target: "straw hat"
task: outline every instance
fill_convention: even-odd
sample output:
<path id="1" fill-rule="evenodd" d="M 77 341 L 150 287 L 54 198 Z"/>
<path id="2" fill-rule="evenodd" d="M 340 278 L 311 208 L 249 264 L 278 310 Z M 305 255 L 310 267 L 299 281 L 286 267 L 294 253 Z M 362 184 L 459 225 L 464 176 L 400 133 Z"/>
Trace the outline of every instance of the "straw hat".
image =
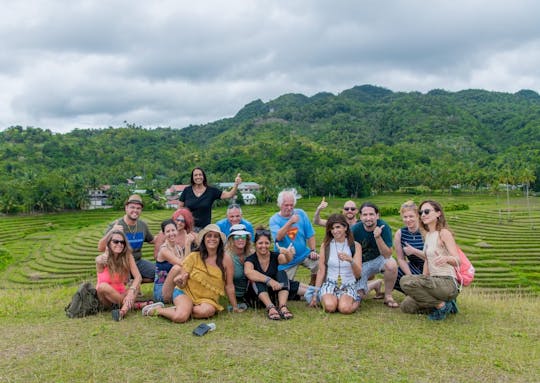
<path id="1" fill-rule="evenodd" d="M 198 244 L 200 245 L 204 237 L 207 233 L 211 231 L 214 232 L 219 233 L 220 237 L 224 245 L 226 241 L 226 237 L 225 235 L 216 224 L 209 224 L 199 231 L 197 239 Z"/>
<path id="2" fill-rule="evenodd" d="M 136 195 L 138 194 L 134 194 L 130 196 L 125 203 L 125 205 L 127 205 L 131 203 L 135 203 L 141 205 L 141 207 L 144 207 L 143 201 L 141 197 L 142 196 Z"/>

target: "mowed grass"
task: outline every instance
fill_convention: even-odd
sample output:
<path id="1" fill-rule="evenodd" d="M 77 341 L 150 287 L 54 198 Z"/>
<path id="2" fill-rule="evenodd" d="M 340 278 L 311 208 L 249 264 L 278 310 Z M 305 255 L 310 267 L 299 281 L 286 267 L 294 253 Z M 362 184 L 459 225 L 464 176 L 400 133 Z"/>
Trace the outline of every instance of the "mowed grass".
<path id="1" fill-rule="evenodd" d="M 252 310 L 239 314 L 223 313 L 210 320 L 217 324 L 217 329 L 203 337 L 196 337 L 190 333 L 201 321 L 197 320 L 182 324 L 174 324 L 164 319 L 143 317 L 136 311 L 120 322 L 111 321 L 109 312 L 81 319 L 67 319 L 62 310 L 74 289 L 59 287 L 40 290 L 0 290 L 0 323 L 2 327 L 0 367 L 0 382 L 148 382 L 157 381 L 180 382 L 352 382 L 536 382 L 539 377 L 540 310 L 538 300 L 531 296 L 486 294 L 472 287 L 459 296 L 460 313 L 442 322 L 430 322 L 424 316 L 408 315 L 386 307 L 379 301 L 368 299 L 363 302 L 359 311 L 351 316 L 324 313 L 319 309 L 307 308 L 303 302 L 291 302 L 290 306 L 295 315 L 293 320 L 276 322 L 266 319 L 263 310 Z"/>
<path id="2" fill-rule="evenodd" d="M 0 274 L 0 323 L 2 330 L 0 345 L 0 382 L 143 382 L 154 381 L 265 382 L 346 382 L 355 381 L 378 382 L 540 382 L 540 309 L 538 299 L 540 209 L 536 200 L 512 199 L 509 210 L 506 201 L 487 196 L 437 197 L 443 204 L 466 203 L 470 209 L 447 212 L 447 217 L 459 243 L 467 252 L 477 268 L 477 280 L 458 297 L 460 313 L 440 323 L 429 322 L 424 316 L 407 315 L 384 306 L 381 301 L 366 299 L 358 312 L 350 316 L 324 314 L 321 309 L 311 309 L 302 302 L 289 303 L 296 317 L 290 321 L 270 322 L 261 309 L 239 314 L 223 313 L 210 320 L 217 324 L 217 330 L 199 339 L 190 333 L 202 321 L 174 324 L 160 318 L 143 318 L 139 312 L 131 312 L 123 322 L 112 322 L 109 312 L 82 319 L 67 319 L 63 309 L 82 280 L 95 281 L 94 261 L 97 243 L 108 223 L 123 213 L 106 211 L 0 218 L 0 244 L 15 261 Z M 278 208 L 273 204 L 243 208 L 246 218 L 255 224 L 267 225 L 268 219 Z M 145 212 L 142 216 L 156 233 L 162 219 L 170 217 L 171 211 Z M 393 195 L 372 198 L 380 207 L 397 207 L 411 196 Z M 298 204 L 312 217 L 320 198 L 304 198 Z M 339 212 L 344 200 L 327 198 L 331 204 L 321 216 Z M 402 224 L 398 215 L 383 216 L 395 232 Z M 225 207 L 214 209 L 214 221 L 225 216 Z M 317 226 L 317 244 L 322 241 L 324 229 Z M 300 269 L 299 280 L 308 281 L 306 269 Z M 147 296 L 151 295 L 151 284 L 142 286 Z M 152 248 L 146 244 L 145 257 L 151 258 Z M 404 297 L 396 291 L 395 299 L 399 301 Z M 418 203 L 425 198 L 413 197 Z"/>

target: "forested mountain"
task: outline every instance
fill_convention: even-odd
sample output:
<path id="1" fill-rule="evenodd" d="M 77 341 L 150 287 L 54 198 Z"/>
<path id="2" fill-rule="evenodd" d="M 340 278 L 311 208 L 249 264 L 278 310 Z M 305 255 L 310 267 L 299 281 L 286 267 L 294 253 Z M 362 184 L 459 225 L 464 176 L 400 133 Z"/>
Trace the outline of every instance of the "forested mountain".
<path id="1" fill-rule="evenodd" d="M 265 186 L 261 198 L 273 199 L 278 188 L 292 185 L 311 195 L 363 196 L 373 192 L 410 187 L 445 189 L 457 184 L 473 188 L 488 187 L 502 183 L 530 183 L 537 188 L 540 174 L 540 96 L 533 91 L 523 90 L 514 94 L 474 90 L 452 92 L 433 90 L 426 94 L 416 92 L 400 93 L 369 85 L 363 85 L 344 91 L 338 95 L 323 92 L 310 97 L 299 94 L 287 94 L 265 103 L 260 100 L 253 101 L 240 110 L 235 117 L 181 129 L 167 128 L 147 129 L 131 124 L 99 130 L 76 130 L 62 135 L 38 128 L 10 127 L 0 133 L 0 210 L 4 212 L 46 211 L 85 206 L 87 188 L 103 184 L 124 185 L 127 179 L 137 175 L 144 177 L 148 189 L 159 192 L 172 183 L 188 183 L 191 169 L 198 165 L 205 169 L 211 182 L 230 181 L 240 171 L 244 180 L 255 181 Z M 128 192 L 125 186 L 117 186 L 111 192 L 123 198 Z"/>

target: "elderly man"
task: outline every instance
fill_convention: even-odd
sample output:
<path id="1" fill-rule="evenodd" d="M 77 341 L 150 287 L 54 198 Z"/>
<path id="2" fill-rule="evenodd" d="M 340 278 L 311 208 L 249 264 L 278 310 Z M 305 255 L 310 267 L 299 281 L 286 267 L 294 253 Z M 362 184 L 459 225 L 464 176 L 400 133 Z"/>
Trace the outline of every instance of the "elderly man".
<path id="1" fill-rule="evenodd" d="M 233 225 L 239 224 L 243 224 L 248 232 L 251 234 L 252 242 L 254 238 L 254 232 L 252 224 L 248 220 L 243 219 L 242 214 L 242 210 L 239 204 L 232 204 L 228 206 L 226 214 L 226 218 L 220 220 L 216 223 L 220 228 L 225 235 L 229 235 L 230 229 Z"/>
<path id="2" fill-rule="evenodd" d="M 392 234 L 390 226 L 384 221 L 380 219 L 379 210 L 375 204 L 368 202 L 364 202 L 360 207 L 360 221 L 352 227 L 352 231 L 355 241 L 359 243 L 362 247 L 362 271 L 360 280 L 358 282 L 358 292 L 361 297 L 368 293 L 369 289 L 368 284 L 368 279 L 378 273 L 383 273 L 384 283 L 384 302 L 388 307 L 395 308 L 399 307 L 398 303 L 393 300 L 392 292 L 397 276 L 397 263 L 392 257 Z"/>
<path id="3" fill-rule="evenodd" d="M 154 282 L 155 263 L 142 259 L 142 247 L 144 242 L 154 244 L 154 238 L 145 222 L 139 219 L 141 213 L 144 206 L 142 199 L 139 195 L 135 194 L 129 197 L 125 203 L 125 215 L 109 225 L 105 232 L 105 234 L 98 244 L 98 251 L 103 252 L 106 248 L 107 234 L 111 231 L 122 231 L 126 236 L 133 251 L 133 255 L 144 282 Z"/>
<path id="4" fill-rule="evenodd" d="M 296 196 L 294 192 L 290 190 L 283 190 L 278 194 L 277 203 L 280 211 L 272 216 L 269 221 L 270 230 L 274 239 L 279 247 L 288 248 L 291 243 L 295 250 L 295 254 L 292 260 L 288 263 L 279 266 L 279 270 L 285 270 L 290 280 L 294 279 L 299 264 L 301 264 L 309 269 L 311 273 L 311 279 L 310 284 L 314 285 L 318 268 L 318 256 L 316 250 L 315 232 L 308 216 L 302 209 L 295 209 L 296 201 Z"/>
<path id="5" fill-rule="evenodd" d="M 358 222 L 357 217 L 358 210 L 355 202 L 351 200 L 346 201 L 342 210 L 342 213 L 345 217 L 350 227 L 351 227 Z M 313 222 L 317 225 L 325 227 L 327 222 L 327 220 L 320 218 L 320 211 L 324 209 L 328 206 L 328 202 L 325 201 L 325 196 L 317 208 L 315 212 Z"/>

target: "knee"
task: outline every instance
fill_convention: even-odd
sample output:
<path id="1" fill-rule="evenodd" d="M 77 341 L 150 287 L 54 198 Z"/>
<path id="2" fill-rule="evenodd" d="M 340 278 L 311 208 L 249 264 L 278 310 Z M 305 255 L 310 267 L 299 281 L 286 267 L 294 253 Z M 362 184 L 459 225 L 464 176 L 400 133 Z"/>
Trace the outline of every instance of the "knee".
<path id="1" fill-rule="evenodd" d="M 180 312 L 178 309 L 177 311 L 171 320 L 175 323 L 183 323 L 187 322 L 190 318 L 191 314 L 190 312 Z"/>
<path id="2" fill-rule="evenodd" d="M 396 261 L 392 258 L 390 258 L 385 264 L 385 271 L 387 271 L 393 273 L 397 273 L 397 269 L 398 269 Z"/>

